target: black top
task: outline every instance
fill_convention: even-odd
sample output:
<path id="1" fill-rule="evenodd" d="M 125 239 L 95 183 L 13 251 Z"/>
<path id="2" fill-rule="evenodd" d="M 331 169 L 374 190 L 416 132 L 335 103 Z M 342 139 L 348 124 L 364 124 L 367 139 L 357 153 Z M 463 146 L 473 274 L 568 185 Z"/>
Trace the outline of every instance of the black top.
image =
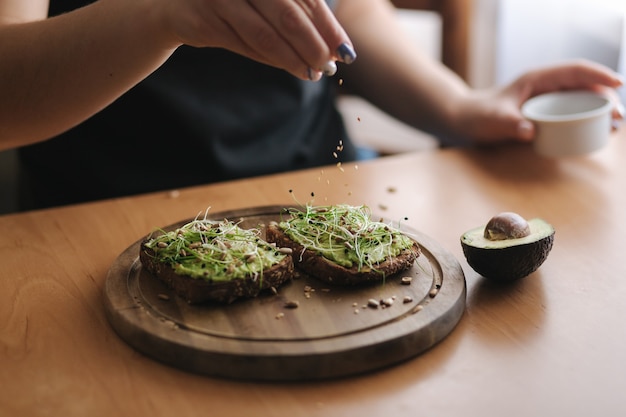
<path id="1" fill-rule="evenodd" d="M 345 146 L 339 157 L 341 161 L 354 160 L 355 153 L 334 104 L 336 79 L 326 78 L 318 82 L 301 81 L 282 70 L 263 65 L 221 49 L 184 47 L 179 48 L 163 66 L 108 107 L 80 125 L 53 139 L 20 149 L 23 192 L 22 209 L 32 209 L 181 187 L 315 166 L 337 162 L 333 154 L 340 140 Z M 51 15 L 68 11 L 89 1 L 51 1 Z"/>

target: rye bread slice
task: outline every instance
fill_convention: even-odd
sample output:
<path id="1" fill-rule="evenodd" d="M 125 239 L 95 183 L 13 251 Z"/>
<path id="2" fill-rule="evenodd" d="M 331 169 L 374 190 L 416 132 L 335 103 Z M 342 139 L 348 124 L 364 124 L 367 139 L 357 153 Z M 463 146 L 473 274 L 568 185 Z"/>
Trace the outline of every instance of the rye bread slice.
<path id="1" fill-rule="evenodd" d="M 196 278 L 179 274 L 167 263 L 159 261 L 154 250 L 145 246 L 147 239 L 141 243 L 140 260 L 144 268 L 167 285 L 179 296 L 192 305 L 211 301 L 219 303 L 231 303 L 238 299 L 256 297 L 263 291 L 272 287 L 276 288 L 293 278 L 294 266 L 291 256 L 286 256 L 278 263 L 265 270 L 256 277 L 251 275 L 241 278 L 232 279 L 228 281 L 213 281 L 208 278 Z"/>
<path id="2" fill-rule="evenodd" d="M 279 247 L 286 247 L 292 249 L 292 257 L 295 265 L 308 275 L 321 281 L 332 284 L 346 286 L 352 286 L 375 282 L 380 282 L 392 275 L 410 268 L 421 253 L 418 245 L 414 240 L 411 248 L 402 250 L 397 256 L 388 258 L 377 264 L 375 269 L 367 268 L 360 269 L 355 265 L 349 268 L 336 263 L 292 240 L 280 227 L 277 223 L 273 222 L 266 228 L 266 241 L 275 243 Z"/>

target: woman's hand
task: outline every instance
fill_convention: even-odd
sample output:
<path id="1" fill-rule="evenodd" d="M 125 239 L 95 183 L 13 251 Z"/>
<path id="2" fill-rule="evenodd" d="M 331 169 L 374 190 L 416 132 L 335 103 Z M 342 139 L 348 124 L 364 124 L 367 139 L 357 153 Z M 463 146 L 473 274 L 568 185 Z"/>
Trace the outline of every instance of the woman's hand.
<path id="1" fill-rule="evenodd" d="M 334 62 L 339 60 L 350 64 L 356 57 L 349 38 L 324 0 L 196 0 L 174 1 L 165 0 L 159 4 L 163 6 L 167 27 L 179 43 L 200 47 L 222 47 L 260 62 L 286 70 L 298 78 L 316 80 L 320 79 L 324 71 L 331 74 L 336 70 Z"/>
<path id="2" fill-rule="evenodd" d="M 477 143 L 484 143 L 508 140 L 531 141 L 535 135 L 534 125 L 522 116 L 521 105 L 530 98 L 543 93 L 562 90 L 584 89 L 593 90 L 609 97 L 615 104 L 613 114 L 615 120 L 622 120 L 625 113 L 615 90 L 623 82 L 619 75 L 604 66 L 587 61 L 577 61 L 554 66 L 541 68 L 525 73 L 510 84 L 502 88 L 485 91 L 474 91 L 469 93 L 465 100 L 461 100 L 457 112 L 457 121 L 455 130 Z"/>

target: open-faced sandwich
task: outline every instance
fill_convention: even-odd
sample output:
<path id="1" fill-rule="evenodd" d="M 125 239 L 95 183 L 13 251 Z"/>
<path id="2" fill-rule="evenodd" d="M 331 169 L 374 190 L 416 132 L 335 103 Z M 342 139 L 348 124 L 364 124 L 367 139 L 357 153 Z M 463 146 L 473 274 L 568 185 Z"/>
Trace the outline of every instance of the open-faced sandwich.
<path id="1" fill-rule="evenodd" d="M 415 241 L 397 229 L 381 221 L 373 221 L 368 206 L 337 205 L 331 206 L 307 206 L 301 210 L 295 208 L 285 209 L 284 218 L 279 222 L 269 223 L 266 233 L 266 239 L 280 247 L 292 248 L 292 255 L 295 265 L 308 275 L 323 281 L 339 285 L 355 285 L 369 282 L 382 281 L 387 277 L 411 267 L 420 254 L 419 246 Z"/>
<path id="2" fill-rule="evenodd" d="M 280 249 L 262 240 L 258 229 L 243 229 L 236 223 L 229 220 L 215 221 L 204 218 L 194 220 L 174 230 L 154 232 L 140 244 L 140 260 L 146 269 L 169 286 L 181 297 L 190 303 L 201 303 L 209 300 L 224 303 L 229 303 L 239 298 L 247 298 L 256 296 L 263 290 L 272 287 L 276 288 L 293 277 L 294 267 L 293 262 L 288 250 Z"/>

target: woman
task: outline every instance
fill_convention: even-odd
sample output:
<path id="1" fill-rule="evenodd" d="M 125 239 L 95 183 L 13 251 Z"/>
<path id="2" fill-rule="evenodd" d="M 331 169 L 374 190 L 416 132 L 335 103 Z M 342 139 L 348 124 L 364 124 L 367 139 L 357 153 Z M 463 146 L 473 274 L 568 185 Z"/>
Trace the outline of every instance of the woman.
<path id="1" fill-rule="evenodd" d="M 344 160 L 355 159 L 355 152 L 333 103 L 339 76 L 352 93 L 359 93 L 400 120 L 438 135 L 444 141 L 473 143 L 508 140 L 533 140 L 533 126 L 520 115 L 519 106 L 527 98 L 546 91 L 576 88 L 610 90 L 622 84 L 618 76 L 606 68 L 585 61 L 531 71 L 506 87 L 487 91 L 474 91 L 445 67 L 420 54 L 396 26 L 392 7 L 386 0 L 186 0 L 96 1 L 0 0 L 0 129 L 0 149 L 19 147 L 22 169 L 23 209 L 37 208 L 185 186 L 332 163 L 334 149 L 342 140 Z M 332 74 L 334 61 L 342 61 L 338 78 L 323 77 L 324 70 Z"/>

